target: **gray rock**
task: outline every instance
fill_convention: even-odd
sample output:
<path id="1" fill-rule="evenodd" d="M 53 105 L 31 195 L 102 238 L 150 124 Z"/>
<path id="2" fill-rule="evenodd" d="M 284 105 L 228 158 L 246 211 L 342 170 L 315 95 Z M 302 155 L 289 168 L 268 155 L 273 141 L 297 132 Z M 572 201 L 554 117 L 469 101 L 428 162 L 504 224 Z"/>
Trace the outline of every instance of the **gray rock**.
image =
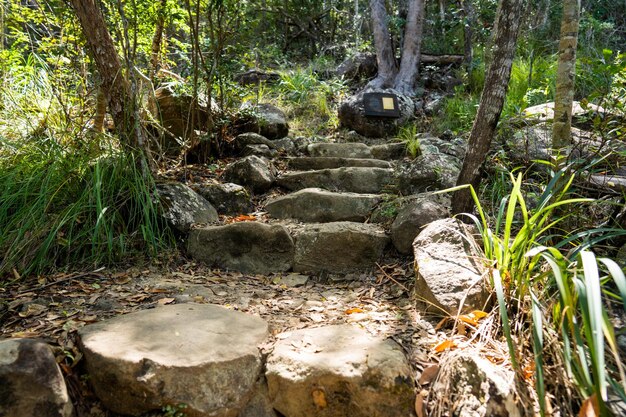
<path id="1" fill-rule="evenodd" d="M 415 194 L 453 187 L 456 183 L 462 164 L 457 158 L 443 153 L 426 153 L 407 163 L 400 168 L 398 175 L 398 183 L 400 192 L 405 195 Z"/>
<path id="2" fill-rule="evenodd" d="M 263 159 L 257 156 L 251 155 L 230 164 L 224 169 L 223 178 L 227 181 L 232 182 L 249 188 L 256 193 L 261 193 L 267 191 L 274 182 L 275 178 L 269 163 Z"/>
<path id="3" fill-rule="evenodd" d="M 270 399 L 274 408 L 283 415 L 291 417 L 403 417 L 410 416 L 414 407 L 414 392 L 412 372 L 400 346 L 392 341 L 372 337 L 365 330 L 349 325 L 335 325 L 294 331 L 279 336 L 273 351 L 268 358 L 266 376 L 268 383 Z"/>
<path id="4" fill-rule="evenodd" d="M 440 360 L 441 366 L 437 380 L 432 391 L 435 396 L 435 404 L 440 397 L 441 405 L 451 415 L 462 417 L 519 417 L 533 414 L 525 410 L 532 410 L 532 405 L 521 401 L 516 390 L 514 380 L 514 372 L 502 366 L 496 365 L 481 356 L 479 352 L 466 349 L 453 351 Z"/>
<path id="5" fill-rule="evenodd" d="M 186 185 L 181 183 L 172 182 L 168 183 L 157 184 L 157 191 L 162 210 L 161 215 L 177 230 L 183 233 L 187 233 L 193 224 L 200 223 L 211 223 L 219 220 L 218 214 L 215 208 L 206 200 L 192 189 Z"/>
<path id="6" fill-rule="evenodd" d="M 287 160 L 289 167 L 296 170 L 312 170 L 331 169 L 345 167 L 367 167 L 388 168 L 392 168 L 392 163 L 387 161 L 375 159 L 343 158 L 331 157 L 301 157 L 297 158 L 291 158 Z"/>
<path id="7" fill-rule="evenodd" d="M 386 137 L 396 134 L 401 126 L 408 122 L 413 117 L 415 107 L 411 98 L 398 93 L 397 91 L 390 89 L 382 90 L 378 88 L 373 90 L 363 91 L 350 97 L 340 105 L 338 112 L 339 119 L 341 127 L 353 130 L 362 135 L 369 137 Z M 401 117 L 394 119 L 365 116 L 363 101 L 363 94 L 372 92 L 389 93 L 397 95 Z"/>
<path id="8" fill-rule="evenodd" d="M 246 406 L 237 417 L 278 417 L 270 402 L 266 380 L 263 378 L 258 382 L 253 396 Z"/>
<path id="9" fill-rule="evenodd" d="M 235 137 L 233 144 L 236 150 L 241 151 L 248 146 L 253 145 L 266 145 L 268 148 L 273 149 L 275 148 L 275 144 L 270 140 L 263 136 L 259 134 L 251 132 L 246 132 L 248 133 L 243 133 Z"/>
<path id="10" fill-rule="evenodd" d="M 272 141 L 276 149 L 284 152 L 288 154 L 292 154 L 296 152 L 297 148 L 294 142 L 291 138 L 287 137 L 285 138 L 279 139 Z"/>
<path id="11" fill-rule="evenodd" d="M 0 416 L 7 417 L 73 417 L 73 407 L 68 394 L 65 382 L 50 347 L 45 342 L 29 339 L 9 339 L 0 341 Z"/>
<path id="12" fill-rule="evenodd" d="M 438 202 L 436 198 L 428 198 L 427 196 L 410 202 L 401 209 L 391 226 L 391 238 L 394 245 L 399 252 L 403 254 L 411 254 L 413 242 L 424 226 L 436 220 L 447 218 L 449 215 L 448 209 Z"/>
<path id="13" fill-rule="evenodd" d="M 248 156 L 253 155 L 260 157 L 271 158 L 275 157 L 277 155 L 277 151 L 269 148 L 267 145 L 260 144 L 258 145 L 248 145 L 243 148 L 242 153 L 244 156 Z"/>
<path id="14" fill-rule="evenodd" d="M 258 69 L 251 69 L 245 72 L 235 75 L 234 80 L 238 83 L 243 86 L 253 85 L 257 85 L 261 83 L 274 84 L 280 81 L 280 74 L 273 72 L 269 72 Z"/>
<path id="15" fill-rule="evenodd" d="M 294 255 L 294 243 L 286 228 L 279 225 L 271 225 L 255 222 L 240 222 L 221 226 L 206 227 L 192 230 L 188 239 L 188 252 L 196 260 L 228 269 L 232 269 L 244 272 L 259 273 L 281 272 L 289 270 L 292 266 Z"/>
<path id="16" fill-rule="evenodd" d="M 372 153 L 370 147 L 363 143 L 314 143 L 307 146 L 308 154 L 312 157 L 325 157 L 348 158 L 372 158 Z"/>
<path id="17" fill-rule="evenodd" d="M 259 129 L 258 133 L 263 136 L 271 140 L 283 138 L 288 135 L 289 129 L 286 114 L 279 108 L 271 104 L 263 103 L 256 105 L 246 102 L 242 107 L 252 111 L 256 120 Z"/>
<path id="18" fill-rule="evenodd" d="M 488 272 L 482 261 L 482 257 L 476 241 L 472 235 L 473 229 L 456 219 L 444 219 L 435 221 L 426 226 L 413 242 L 413 248 L 415 259 L 416 282 L 415 289 L 418 306 L 437 313 L 442 311 L 449 314 L 457 314 L 461 301 L 465 298 L 462 311 L 471 310 L 482 310 L 487 299 L 488 295 L 484 285 Z"/>
<path id="19" fill-rule="evenodd" d="M 108 409 L 120 414 L 137 415 L 173 404 L 186 404 L 189 414 L 200 417 L 217 416 L 237 416 L 253 394 L 263 366 L 258 346 L 268 338 L 268 324 L 260 318 L 213 305 L 188 303 L 161 307 L 132 313 L 83 327 L 79 331 L 81 348 L 85 357 L 85 365 L 96 395 Z"/>
<path id="20" fill-rule="evenodd" d="M 266 204 L 266 209 L 272 217 L 280 219 L 294 219 L 304 222 L 315 222 L 352 221 L 360 222 L 365 221 L 373 209 L 381 200 L 381 196 L 372 194 L 340 193 L 331 192 L 317 188 L 308 188 L 272 200 Z"/>
<path id="21" fill-rule="evenodd" d="M 552 121 L 554 117 L 554 101 L 541 104 L 526 108 L 523 112 L 525 121 L 532 124 L 548 122 Z M 579 124 L 586 119 L 592 118 L 597 115 L 604 116 L 607 114 L 606 110 L 599 106 L 589 103 L 583 108 L 580 102 L 574 100 L 572 108 L 573 123 L 574 125 Z"/>
<path id="22" fill-rule="evenodd" d="M 362 270 L 372 269 L 380 258 L 389 241 L 384 229 L 376 225 L 347 222 L 334 222 L 336 223 L 308 224 L 298 231 L 295 237 L 296 245 L 293 271 L 300 272 L 320 272 L 341 273 Z"/>
<path id="23" fill-rule="evenodd" d="M 394 171 L 390 169 L 362 167 L 343 167 L 343 168 L 298 172 L 285 173 L 278 178 L 277 183 L 281 186 L 290 190 L 295 190 L 318 187 L 333 191 L 342 191 L 360 193 L 370 193 L 375 194 L 380 193 L 388 186 L 394 183 Z"/>
<path id="24" fill-rule="evenodd" d="M 284 285 L 293 288 L 305 286 L 309 280 L 310 276 L 296 273 L 292 273 L 283 277 L 279 277 L 276 281 L 273 280 L 274 283 Z"/>
<path id="25" fill-rule="evenodd" d="M 249 192 L 243 186 L 233 183 L 220 183 L 216 184 L 209 184 L 195 185 L 194 190 L 212 204 L 217 209 L 218 213 L 226 215 L 236 215 L 250 212 L 254 209 Z"/>
<path id="26" fill-rule="evenodd" d="M 378 67 L 375 53 L 367 52 L 361 52 L 348 58 L 339 65 L 336 70 L 336 75 L 343 78 L 348 81 L 354 82 L 369 79 L 377 75 Z"/>
<path id="27" fill-rule="evenodd" d="M 467 150 L 467 143 L 461 138 L 450 138 L 450 140 L 446 140 L 429 135 L 425 135 L 418 138 L 420 145 L 421 154 L 436 153 L 442 153 L 456 158 L 462 161 L 465 157 Z"/>
<path id="28" fill-rule="evenodd" d="M 373 158 L 387 160 L 400 159 L 406 155 L 406 144 L 398 142 L 396 143 L 391 143 L 379 145 L 375 145 L 371 146 L 371 153 Z"/>

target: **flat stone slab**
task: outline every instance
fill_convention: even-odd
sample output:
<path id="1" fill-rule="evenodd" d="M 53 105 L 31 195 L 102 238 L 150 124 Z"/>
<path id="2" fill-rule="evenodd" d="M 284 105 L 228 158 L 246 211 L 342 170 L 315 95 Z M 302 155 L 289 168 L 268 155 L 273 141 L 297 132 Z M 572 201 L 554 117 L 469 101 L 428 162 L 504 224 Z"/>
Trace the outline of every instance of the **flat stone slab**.
<path id="1" fill-rule="evenodd" d="M 117 413 L 137 416 L 148 411 L 160 409 L 166 405 L 186 404 L 190 416 L 237 416 L 252 396 L 262 369 L 262 359 L 258 347 L 268 336 L 268 324 L 260 318 L 213 305 L 201 304 L 181 304 L 140 311 L 83 327 L 79 331 L 80 343 L 89 377 L 96 394 L 107 408 Z"/>
<path id="2" fill-rule="evenodd" d="M 382 227 L 376 225 L 347 222 L 333 222 L 335 223 L 312 224 L 305 225 L 295 236 L 296 248 L 294 262 L 294 272 L 319 272 L 342 273 L 358 270 L 365 270 L 372 269 L 381 257 L 385 248 L 390 240 Z"/>
<path id="3" fill-rule="evenodd" d="M 307 151 L 310 157 L 323 157 L 373 159 L 397 159 L 403 157 L 406 153 L 406 145 L 402 143 L 394 143 L 370 146 L 363 143 L 356 142 L 354 143 L 314 143 L 307 146 Z"/>
<path id="4" fill-rule="evenodd" d="M 225 269 L 231 269 L 243 272 L 260 273 L 280 272 L 289 270 L 292 266 L 294 255 L 294 243 L 287 229 L 280 225 L 271 225 L 255 222 L 240 222 L 221 226 L 211 226 L 192 230 L 189 234 L 187 248 L 192 258 L 210 265 L 215 265 Z"/>
<path id="5" fill-rule="evenodd" d="M 375 194 L 381 193 L 388 186 L 394 182 L 394 171 L 390 169 L 363 167 L 344 167 L 342 168 L 286 173 L 280 176 L 277 180 L 278 185 L 291 190 L 296 190 L 319 187 L 332 191 L 340 191 Z"/>
<path id="6" fill-rule="evenodd" d="M 458 220 L 449 218 L 432 222 L 423 229 L 415 239 L 413 243 L 416 277 L 415 291 L 418 305 L 435 312 L 454 315 L 458 313 L 460 302 L 464 300 L 463 311 L 483 309 L 488 296 L 484 284 L 487 278 L 487 270 L 482 261 L 482 257 L 477 247 L 477 243 L 472 236 L 472 229 Z"/>
<path id="7" fill-rule="evenodd" d="M 266 375 L 271 404 L 282 415 L 290 417 L 401 417 L 411 416 L 414 408 L 414 389 L 411 369 L 399 345 L 392 341 L 372 337 L 365 330 L 349 325 L 335 325 L 294 331 L 279 335 L 273 351 L 268 358 Z"/>
<path id="8" fill-rule="evenodd" d="M 5 417 L 72 417 L 74 413 L 63 376 L 60 370 L 50 347 L 45 342 L 29 339 L 9 339 L 0 341 L 0 416 Z"/>
<path id="9" fill-rule="evenodd" d="M 276 198 L 267 203 L 265 207 L 270 216 L 279 219 L 294 219 L 304 222 L 320 222 L 318 223 L 341 221 L 349 221 L 362 222 L 366 220 L 373 209 L 382 199 L 381 195 L 371 194 L 343 193 L 337 193 L 317 188 L 307 188 L 287 195 Z"/>
<path id="10" fill-rule="evenodd" d="M 288 165 L 291 169 L 304 171 L 311 170 L 331 169 L 345 167 L 367 167 L 388 168 L 392 168 L 392 163 L 388 161 L 376 159 L 356 158 L 323 157 L 299 157 L 297 158 L 291 158 L 287 160 Z"/>

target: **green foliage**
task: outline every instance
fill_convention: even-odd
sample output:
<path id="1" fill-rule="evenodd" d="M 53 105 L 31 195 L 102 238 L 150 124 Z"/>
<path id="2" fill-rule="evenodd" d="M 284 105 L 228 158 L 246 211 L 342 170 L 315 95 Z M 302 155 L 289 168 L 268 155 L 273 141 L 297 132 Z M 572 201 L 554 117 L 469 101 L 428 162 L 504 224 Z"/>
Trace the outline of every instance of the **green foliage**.
<path id="1" fill-rule="evenodd" d="M 398 133 L 398 140 L 406 144 L 407 154 L 413 159 L 420 155 L 420 141 L 419 141 L 417 124 L 411 123 L 401 127 Z"/>
<path id="2" fill-rule="evenodd" d="M 164 417 L 184 417 L 187 415 L 185 411 L 188 405 L 184 404 L 179 404 L 177 405 L 167 405 L 162 408 L 163 416 Z"/>
<path id="3" fill-rule="evenodd" d="M 533 366 L 535 370 L 535 382 L 542 415 L 546 412 L 545 400 L 548 387 L 545 365 L 552 350 L 546 350 L 545 337 L 557 337 L 558 343 L 549 345 L 566 365 L 564 381 L 574 380 L 582 401 L 594 394 L 604 410 L 609 385 L 625 399 L 623 387 L 626 383 L 612 325 L 603 306 L 615 300 L 626 303 L 626 280 L 621 270 L 614 262 L 607 259 L 598 259 L 608 272 L 601 268 L 589 248 L 600 240 L 625 231 L 588 230 L 569 237 L 559 231 L 559 226 L 568 216 L 567 209 L 581 203 L 590 203 L 590 199 L 570 198 L 570 189 L 574 176 L 567 176 L 563 169 L 555 174 L 546 186 L 533 209 L 527 207 L 522 191 L 522 175 L 510 177 L 512 185 L 510 194 L 502 200 L 492 225 L 482 207 L 472 186 L 455 187 L 447 192 L 469 187 L 477 207 L 478 217 L 471 215 L 482 237 L 484 255 L 492 273 L 491 277 L 501 318 L 502 332 L 507 342 L 513 368 L 521 372 L 522 362 L 529 363 L 524 357 L 526 331 L 532 333 Z M 615 359 L 609 363 L 604 358 L 605 342 Z M 579 244 L 566 255 L 562 251 L 577 240 Z M 559 390 L 557 381 L 552 374 L 552 389 Z M 620 291 L 613 292 L 610 277 Z"/>

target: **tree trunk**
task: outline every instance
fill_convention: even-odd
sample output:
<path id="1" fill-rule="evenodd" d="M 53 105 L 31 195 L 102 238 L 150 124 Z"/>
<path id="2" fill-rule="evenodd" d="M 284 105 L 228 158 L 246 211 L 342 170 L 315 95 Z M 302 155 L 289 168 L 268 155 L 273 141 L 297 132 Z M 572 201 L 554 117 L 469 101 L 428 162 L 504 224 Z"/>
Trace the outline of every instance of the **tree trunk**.
<path id="1" fill-rule="evenodd" d="M 93 130 L 100 133 L 105 131 L 104 124 L 106 112 L 107 104 L 107 100 L 106 93 L 102 87 L 103 86 L 99 86 L 97 92 L 96 104 L 96 108 L 93 125 Z"/>
<path id="2" fill-rule="evenodd" d="M 400 68 L 396 78 L 394 88 L 399 92 L 408 95 L 413 93 L 418 73 L 421 53 L 421 45 L 425 4 L 425 0 L 411 0 L 409 4 Z"/>
<path id="3" fill-rule="evenodd" d="M 157 17 L 154 35 L 152 40 L 150 66 L 149 78 L 153 81 L 159 69 L 160 63 L 160 55 L 165 24 L 165 17 L 167 9 L 167 0 L 161 0 L 157 13 Z"/>
<path id="4" fill-rule="evenodd" d="M 461 4 L 464 17 L 464 63 L 466 71 L 470 73 L 472 69 L 473 55 L 473 47 L 474 27 L 476 19 L 475 16 L 475 11 L 471 0 L 461 0 Z"/>
<path id="5" fill-rule="evenodd" d="M 396 61 L 391 42 L 390 34 L 387 25 L 387 12 L 385 6 L 385 0 L 370 0 L 370 4 L 372 20 L 372 29 L 374 36 L 378 67 L 378 76 L 368 84 L 368 87 L 381 88 L 390 87 L 394 84 L 394 80 L 398 70 L 397 69 Z"/>
<path id="6" fill-rule="evenodd" d="M 501 0 L 496 21 L 496 30 L 491 63 L 488 71 L 477 114 L 470 135 L 467 154 L 456 185 L 470 184 L 477 190 L 480 183 L 480 169 L 488 153 L 503 106 L 509 82 L 521 15 L 523 0 Z M 474 204 L 469 189 L 462 189 L 454 193 L 452 200 L 452 210 L 454 214 L 470 212 Z"/>
<path id="7" fill-rule="evenodd" d="M 130 99 L 129 87 L 122 70 L 122 66 L 113 41 L 107 29 L 104 18 L 94 0 L 70 0 L 71 4 L 75 11 L 93 58 L 99 71 L 102 82 L 102 86 L 108 98 L 108 106 L 114 122 L 116 130 L 125 145 L 138 149 L 142 144 L 137 143 L 140 136 L 132 134 L 136 127 Z"/>
<path id="8" fill-rule="evenodd" d="M 577 43 L 579 23 L 579 12 L 580 6 L 578 0 L 563 0 L 563 12 L 560 35 L 558 67 L 557 72 L 553 128 L 552 146 L 555 153 L 559 154 L 572 143 L 571 134 L 572 108 L 574 96 L 574 87 Z"/>

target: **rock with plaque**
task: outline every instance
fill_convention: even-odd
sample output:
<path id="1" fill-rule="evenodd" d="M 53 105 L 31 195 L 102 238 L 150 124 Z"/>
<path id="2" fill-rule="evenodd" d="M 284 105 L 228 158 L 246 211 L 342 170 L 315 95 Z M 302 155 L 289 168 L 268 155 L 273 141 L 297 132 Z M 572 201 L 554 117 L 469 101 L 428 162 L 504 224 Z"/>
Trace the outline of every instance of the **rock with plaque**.
<path id="1" fill-rule="evenodd" d="M 396 95 L 387 93 L 365 93 L 363 95 L 364 115 L 370 117 L 401 118 L 401 115 L 398 103 L 398 99 Z"/>

